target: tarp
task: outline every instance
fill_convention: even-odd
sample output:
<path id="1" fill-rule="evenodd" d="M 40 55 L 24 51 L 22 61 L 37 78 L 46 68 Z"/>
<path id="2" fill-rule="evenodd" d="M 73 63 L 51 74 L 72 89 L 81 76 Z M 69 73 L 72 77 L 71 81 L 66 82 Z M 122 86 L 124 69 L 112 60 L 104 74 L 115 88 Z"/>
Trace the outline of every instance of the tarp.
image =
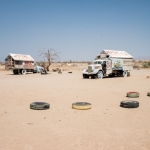
<path id="1" fill-rule="evenodd" d="M 10 54 L 6 57 L 10 56 L 15 60 L 18 61 L 34 61 L 34 60 L 30 55 L 20 54 L 16 54 L 8 53 Z M 8 58 L 6 58 L 6 59 L 7 59 Z"/>
<path id="2" fill-rule="evenodd" d="M 104 50 L 99 54 L 106 54 L 110 56 L 108 57 L 115 58 L 133 58 L 131 55 L 124 51 L 110 50 Z"/>

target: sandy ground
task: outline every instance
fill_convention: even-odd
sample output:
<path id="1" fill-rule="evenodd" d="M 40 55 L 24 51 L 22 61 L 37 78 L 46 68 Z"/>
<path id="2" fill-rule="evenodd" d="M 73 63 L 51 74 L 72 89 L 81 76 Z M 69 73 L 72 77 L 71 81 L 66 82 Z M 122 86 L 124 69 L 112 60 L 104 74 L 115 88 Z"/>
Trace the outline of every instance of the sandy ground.
<path id="1" fill-rule="evenodd" d="M 0 71 L 0 146 L 0 150 L 81 150 L 150 150 L 150 97 L 146 96 L 150 89 L 150 79 L 145 78 L 150 75 L 150 70 L 133 70 L 130 77 L 125 78 L 121 77 L 100 79 L 82 79 L 81 71 L 75 71 L 75 69 L 71 75 L 66 70 L 61 75 L 55 72 L 47 75 L 35 74 L 30 73 L 26 75 L 13 75 L 11 71 Z M 128 91 L 135 91 L 140 92 L 140 98 L 134 98 L 131 100 L 137 100 L 140 104 L 140 108 L 130 109 L 122 108 L 119 106 L 121 101 L 130 99 L 125 96 Z M 50 109 L 46 110 L 31 110 L 29 104 L 36 101 L 42 101 L 50 103 Z M 92 109 L 88 110 L 76 110 L 71 108 L 73 102 L 77 102 L 84 101 L 92 103 Z"/>

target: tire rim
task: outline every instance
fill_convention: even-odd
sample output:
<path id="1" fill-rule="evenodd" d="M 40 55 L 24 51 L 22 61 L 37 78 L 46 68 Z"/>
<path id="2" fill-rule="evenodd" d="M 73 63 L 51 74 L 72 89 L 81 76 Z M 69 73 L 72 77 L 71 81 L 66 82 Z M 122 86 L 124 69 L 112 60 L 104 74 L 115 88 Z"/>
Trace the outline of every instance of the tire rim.
<path id="1" fill-rule="evenodd" d="M 100 70 L 100 72 L 98 72 L 98 78 L 103 78 L 103 74 Z"/>
<path id="2" fill-rule="evenodd" d="M 26 70 L 22 70 L 22 74 L 26 74 Z"/>
<path id="3" fill-rule="evenodd" d="M 123 77 L 127 77 L 127 72 L 123 72 Z"/>

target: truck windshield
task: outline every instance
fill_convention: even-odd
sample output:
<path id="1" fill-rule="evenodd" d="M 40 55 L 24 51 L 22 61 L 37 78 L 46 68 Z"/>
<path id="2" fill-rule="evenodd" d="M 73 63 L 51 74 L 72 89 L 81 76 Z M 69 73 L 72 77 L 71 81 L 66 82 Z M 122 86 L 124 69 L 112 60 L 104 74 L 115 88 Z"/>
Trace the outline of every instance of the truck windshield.
<path id="1" fill-rule="evenodd" d="M 94 64 L 102 64 L 102 62 L 100 61 L 95 61 Z"/>

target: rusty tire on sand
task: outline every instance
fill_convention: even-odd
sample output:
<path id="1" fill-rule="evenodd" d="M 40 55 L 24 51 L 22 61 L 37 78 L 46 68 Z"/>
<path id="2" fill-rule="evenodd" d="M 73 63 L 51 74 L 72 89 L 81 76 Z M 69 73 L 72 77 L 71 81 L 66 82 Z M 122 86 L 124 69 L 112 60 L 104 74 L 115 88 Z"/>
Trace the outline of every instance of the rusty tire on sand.
<path id="1" fill-rule="evenodd" d="M 137 92 L 127 92 L 127 97 L 134 98 L 138 98 L 139 97 L 139 93 Z"/>
<path id="2" fill-rule="evenodd" d="M 149 93 L 148 91 L 147 96 L 150 96 L 150 92 Z"/>
<path id="3" fill-rule="evenodd" d="M 73 109 L 85 110 L 93 108 L 91 107 L 93 106 L 89 103 L 85 102 L 75 102 L 77 103 L 73 103 L 72 106 Z"/>

